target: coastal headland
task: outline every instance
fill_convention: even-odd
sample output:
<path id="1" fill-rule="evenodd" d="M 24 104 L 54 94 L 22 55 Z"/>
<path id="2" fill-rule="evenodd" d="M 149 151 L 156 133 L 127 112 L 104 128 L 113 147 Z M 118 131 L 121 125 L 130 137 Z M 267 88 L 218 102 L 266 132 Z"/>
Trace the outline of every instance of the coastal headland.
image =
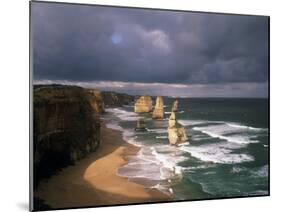
<path id="1" fill-rule="evenodd" d="M 74 165 L 65 168 L 61 171 L 47 180 L 41 182 L 35 192 L 35 197 L 44 200 L 44 203 L 53 208 L 81 207 L 123 204 L 138 203 L 167 201 L 171 198 L 163 193 L 155 189 L 149 189 L 139 184 L 130 181 L 126 178 L 117 175 L 118 168 L 126 163 L 126 158 L 134 154 L 138 151 L 138 147 L 132 145 L 127 143 L 122 139 L 122 135 L 119 131 L 107 128 L 104 123 L 102 123 L 101 132 L 101 139 L 102 141 L 97 151 L 91 154 Z"/>
<path id="2" fill-rule="evenodd" d="M 154 188 L 146 188 L 140 183 L 132 182 L 127 178 L 122 176 L 118 176 L 117 172 L 119 168 L 127 163 L 127 159 L 138 152 L 139 148 L 124 141 L 121 132 L 117 130 L 107 128 L 104 120 L 100 118 L 104 112 L 106 107 L 114 107 L 130 103 L 134 101 L 134 97 L 124 94 L 120 94 L 112 92 L 103 92 L 81 88 L 76 86 L 46 85 L 36 85 L 34 89 L 34 185 L 34 195 L 35 205 L 34 209 L 63 208 L 67 208 L 138 203 L 167 201 L 171 199 L 170 196 Z"/>

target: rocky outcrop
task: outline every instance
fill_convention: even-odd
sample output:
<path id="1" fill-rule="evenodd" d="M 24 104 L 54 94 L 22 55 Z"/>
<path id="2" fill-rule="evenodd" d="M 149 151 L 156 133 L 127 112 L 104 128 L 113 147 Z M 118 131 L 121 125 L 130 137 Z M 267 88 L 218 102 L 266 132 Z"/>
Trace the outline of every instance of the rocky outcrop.
<path id="1" fill-rule="evenodd" d="M 134 102 L 134 98 L 135 97 L 127 94 L 118 93 L 114 92 L 103 91 L 105 92 L 101 92 L 102 97 L 105 107 L 119 107 L 124 105 L 128 105 Z"/>
<path id="2" fill-rule="evenodd" d="M 104 104 L 102 92 L 97 90 L 89 89 L 90 90 L 86 90 L 88 91 L 90 103 L 92 108 L 96 114 L 100 114 L 105 112 L 105 106 Z"/>
<path id="3" fill-rule="evenodd" d="M 134 111 L 137 113 L 144 113 L 151 112 L 152 110 L 152 98 L 150 96 L 146 95 L 139 97 L 136 101 L 134 107 Z"/>
<path id="4" fill-rule="evenodd" d="M 164 102 L 162 97 L 161 96 L 157 96 L 156 102 L 152 116 L 152 118 L 157 119 L 163 119 L 164 117 Z"/>
<path id="5" fill-rule="evenodd" d="M 172 112 L 177 112 L 178 110 L 178 100 L 175 100 L 172 107 Z"/>
<path id="6" fill-rule="evenodd" d="M 140 118 L 137 122 L 137 127 L 136 125 L 135 131 L 146 131 L 147 130 L 146 127 L 144 118 Z"/>
<path id="7" fill-rule="evenodd" d="M 97 115 L 98 112 L 103 110 L 102 102 L 101 104 L 98 93 L 92 93 L 82 88 L 74 86 L 69 86 L 52 85 L 48 86 L 34 86 L 33 117 L 33 131 L 34 165 L 34 182 L 36 186 L 40 179 L 50 176 L 63 167 L 74 163 L 78 160 L 84 157 L 89 153 L 94 151 L 99 145 L 100 139 L 100 121 Z"/>
<path id="8" fill-rule="evenodd" d="M 177 122 L 175 112 L 172 112 L 170 117 L 169 120 L 169 125 L 167 131 L 168 131 L 168 135 L 169 141 L 171 145 L 177 145 L 182 143 L 187 142 L 187 137 L 185 128 L 182 126 Z"/>

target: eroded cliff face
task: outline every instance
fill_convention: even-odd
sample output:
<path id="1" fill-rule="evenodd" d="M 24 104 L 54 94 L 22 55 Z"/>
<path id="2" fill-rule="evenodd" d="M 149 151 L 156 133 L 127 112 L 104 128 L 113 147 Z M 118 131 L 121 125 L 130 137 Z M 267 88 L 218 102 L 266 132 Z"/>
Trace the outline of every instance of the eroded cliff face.
<path id="1" fill-rule="evenodd" d="M 117 107 L 130 104 L 134 101 L 134 96 L 133 96 L 126 94 L 118 93 L 114 92 L 110 92 L 104 91 L 105 92 L 101 92 L 102 97 L 105 107 Z"/>
<path id="2" fill-rule="evenodd" d="M 96 114 L 101 114 L 105 112 L 105 105 L 103 99 L 102 92 L 97 90 L 89 89 L 87 90 L 88 92 L 90 103 L 92 108 Z"/>
<path id="3" fill-rule="evenodd" d="M 144 113 L 151 112 L 152 110 L 152 98 L 150 96 L 146 95 L 139 97 L 136 101 L 134 107 L 134 112 L 139 113 Z"/>
<path id="4" fill-rule="evenodd" d="M 63 167 L 73 164 L 98 148 L 100 141 L 100 114 L 105 113 L 105 107 L 121 106 L 133 102 L 134 96 L 112 92 L 103 92 L 93 89 L 85 89 L 77 86 L 55 85 L 34 85 L 33 115 L 33 124 L 34 164 L 34 182 L 36 186 L 41 179 L 50 176 Z"/>
<path id="5" fill-rule="evenodd" d="M 61 168 L 74 163 L 78 160 L 84 157 L 89 153 L 94 151 L 99 145 L 100 139 L 100 121 L 97 115 L 98 111 L 100 111 L 102 107 L 98 101 L 94 103 L 94 97 L 90 95 L 85 89 L 73 86 L 65 86 L 54 85 L 50 86 L 38 86 L 34 88 L 34 111 L 33 115 L 34 141 L 34 175 L 35 185 L 43 178 L 51 175 Z"/>
<path id="6" fill-rule="evenodd" d="M 156 102 L 152 116 L 152 118 L 157 119 L 163 119 L 164 117 L 164 102 L 162 97 L 161 96 L 157 96 Z"/>

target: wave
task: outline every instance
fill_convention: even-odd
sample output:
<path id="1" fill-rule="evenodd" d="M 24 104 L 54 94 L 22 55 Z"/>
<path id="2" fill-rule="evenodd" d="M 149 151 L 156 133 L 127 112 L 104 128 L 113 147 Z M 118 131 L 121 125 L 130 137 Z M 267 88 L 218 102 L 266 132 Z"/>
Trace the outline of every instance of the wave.
<path id="1" fill-rule="evenodd" d="M 261 167 L 251 171 L 251 173 L 254 177 L 258 177 L 261 178 L 259 177 L 265 178 L 263 177 L 268 177 L 268 171 L 269 173 L 268 167 L 269 169 L 268 165 L 265 165 Z"/>
<path id="2" fill-rule="evenodd" d="M 209 135 L 210 137 L 217 138 L 228 141 L 228 142 L 232 142 L 240 144 L 244 144 L 255 143 L 260 142 L 257 140 L 253 140 L 253 134 L 250 134 L 252 133 L 248 131 L 248 128 L 240 127 L 235 126 L 235 127 L 228 123 L 221 123 L 223 124 L 210 125 L 202 127 L 193 127 L 194 130 L 200 131 L 205 134 Z"/>
<path id="3" fill-rule="evenodd" d="M 136 141 L 137 136 L 136 135 L 134 131 L 132 130 L 122 128 L 121 126 L 114 122 L 110 122 L 112 123 L 106 123 L 106 127 L 111 129 L 120 131 L 122 132 L 122 136 L 123 140 L 127 141 L 126 142 L 136 146 L 141 147 L 142 145 L 141 143 Z"/>
<path id="4" fill-rule="evenodd" d="M 181 114 L 185 112 L 184 110 L 183 110 L 178 112 L 176 112 Z M 171 114 L 173 112 L 163 112 L 166 114 Z"/>
<path id="5" fill-rule="evenodd" d="M 179 120 L 180 123 L 185 126 L 205 125 L 215 125 L 224 124 L 229 126 L 229 127 L 242 129 L 250 131 L 266 131 L 269 129 L 265 128 L 259 128 L 248 126 L 233 122 L 217 121 L 199 120 Z"/>
<path id="6" fill-rule="evenodd" d="M 204 124 L 210 123 L 208 121 L 204 120 L 180 120 L 178 121 L 181 125 L 186 126 L 190 126 L 188 127 L 193 126 Z"/>
<path id="7" fill-rule="evenodd" d="M 169 137 L 167 136 L 156 136 L 156 139 L 167 139 Z"/>
<path id="8" fill-rule="evenodd" d="M 136 156 L 132 157 L 129 162 L 118 170 L 119 175 L 128 177 L 133 179 L 136 178 L 143 178 L 148 179 L 154 181 L 158 181 L 157 183 L 177 177 L 181 176 L 182 167 L 177 165 L 180 161 L 186 160 L 186 157 L 181 156 L 179 150 L 168 145 L 157 145 L 159 146 L 146 147 L 148 146 L 143 146 Z"/>
<path id="9" fill-rule="evenodd" d="M 116 123 L 106 123 L 106 127 L 114 130 L 123 131 L 124 129 Z"/>
<path id="10" fill-rule="evenodd" d="M 227 125 L 231 127 L 243 129 L 258 131 L 264 131 L 268 129 L 265 128 L 257 128 L 249 126 L 242 125 L 235 123 L 226 122 Z"/>
<path id="11" fill-rule="evenodd" d="M 136 146 L 141 147 L 142 145 L 141 143 L 136 141 L 137 136 L 136 135 L 134 131 L 132 130 L 124 130 L 122 134 L 123 139 L 127 142 L 131 144 Z"/>
<path id="12" fill-rule="evenodd" d="M 119 108 L 109 108 L 105 110 L 107 111 L 105 112 L 109 112 L 112 113 L 120 119 L 124 121 L 135 121 L 139 120 L 140 116 L 137 113 L 131 112 L 124 110 L 123 110 Z"/>
<path id="13" fill-rule="evenodd" d="M 237 153 L 233 153 L 233 150 L 238 149 L 241 147 L 234 144 L 230 144 L 226 142 L 219 142 L 221 143 L 203 144 L 205 145 L 193 146 L 189 146 L 187 145 L 179 147 L 182 151 L 189 152 L 192 156 L 201 160 L 202 161 L 206 161 L 215 163 L 228 164 L 242 163 L 245 162 L 254 161 L 254 157 L 250 155 L 242 153 L 241 154 Z"/>
<path id="14" fill-rule="evenodd" d="M 152 129 L 147 128 L 147 131 L 150 132 L 156 133 L 160 134 L 167 133 L 167 129 L 160 128 L 156 128 Z"/>

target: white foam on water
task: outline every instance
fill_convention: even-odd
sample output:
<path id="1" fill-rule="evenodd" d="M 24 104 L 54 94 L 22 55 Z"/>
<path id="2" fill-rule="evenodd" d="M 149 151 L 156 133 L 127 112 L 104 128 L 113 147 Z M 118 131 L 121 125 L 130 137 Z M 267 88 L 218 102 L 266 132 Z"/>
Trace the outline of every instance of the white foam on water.
<path id="1" fill-rule="evenodd" d="M 251 140 L 252 136 L 253 135 L 249 134 L 249 128 L 237 127 L 232 127 L 234 126 L 227 124 L 229 123 L 221 123 L 223 124 L 207 125 L 209 126 L 199 127 L 195 127 L 192 129 L 199 131 L 208 135 L 214 138 L 219 138 L 223 140 L 227 140 L 228 142 L 232 142 L 240 144 L 242 144 L 256 143 L 259 141 L 255 140 Z"/>
<path id="2" fill-rule="evenodd" d="M 152 129 L 147 128 L 147 131 L 150 132 L 156 133 L 160 134 L 167 133 L 167 129 L 160 128 L 156 128 Z"/>
<path id="3" fill-rule="evenodd" d="M 106 123 L 106 127 L 112 129 L 120 131 L 123 131 L 124 129 L 116 123 Z"/>
<path id="4" fill-rule="evenodd" d="M 179 120 L 179 124 L 180 123 L 185 126 L 193 126 L 205 124 L 217 126 L 219 124 L 227 125 L 230 128 L 235 131 L 239 131 L 239 129 L 243 131 L 266 131 L 269 129 L 265 128 L 259 128 L 248 126 L 233 122 L 217 121 L 199 120 Z"/>
<path id="5" fill-rule="evenodd" d="M 107 111 L 105 112 L 109 112 L 112 113 L 120 119 L 124 121 L 135 121 L 139 120 L 140 116 L 137 113 L 131 112 L 124 110 L 123 110 L 119 108 L 109 108 L 105 110 Z"/>
<path id="6" fill-rule="evenodd" d="M 268 148 L 268 145 L 263 144 L 264 147 L 267 148 Z"/>
<path id="7" fill-rule="evenodd" d="M 254 177 L 268 177 L 268 165 L 265 165 L 255 170 L 252 170 L 251 173 Z"/>
<path id="8" fill-rule="evenodd" d="M 233 173 L 239 173 L 243 171 L 247 171 L 247 168 L 238 166 L 233 166 L 230 172 Z"/>
<path id="9" fill-rule="evenodd" d="M 250 130 L 257 131 L 264 131 L 268 129 L 264 128 L 257 128 L 248 126 L 242 125 L 235 123 L 226 122 L 227 125 L 231 127 L 237 128 Z"/>
<path id="10" fill-rule="evenodd" d="M 214 164 L 207 164 L 209 165 L 205 164 L 207 165 L 200 165 L 187 167 L 183 167 L 182 170 L 186 171 L 195 170 L 202 169 L 211 168 L 215 166 Z"/>
<path id="11" fill-rule="evenodd" d="M 129 130 L 125 129 L 122 134 L 123 139 L 127 142 L 131 144 L 136 146 L 141 147 L 142 145 L 141 143 L 136 141 L 137 136 L 136 136 L 134 131 L 133 130 Z"/>
<path id="12" fill-rule="evenodd" d="M 126 142 L 136 146 L 141 147 L 142 145 L 141 143 L 136 141 L 137 136 L 136 135 L 134 130 L 125 129 L 121 127 L 121 126 L 114 122 L 109 122 L 111 123 L 106 123 L 106 127 L 112 129 L 117 130 L 122 132 L 122 136 L 123 140 L 127 141 Z"/>
<path id="13" fill-rule="evenodd" d="M 269 191 L 268 193 L 268 190 L 256 190 L 258 191 L 249 192 L 251 193 L 246 193 L 246 195 L 251 195 L 249 196 L 256 195 L 268 195 Z"/>
<path id="14" fill-rule="evenodd" d="M 244 154 L 233 153 L 234 148 L 235 149 L 239 149 L 240 147 L 239 145 L 231 144 L 227 142 L 221 142 L 219 143 L 207 144 L 196 146 L 188 146 L 186 145 L 179 148 L 183 151 L 188 152 L 193 156 L 203 161 L 214 162 L 212 163 L 231 164 L 246 162 L 255 160 L 254 159 L 251 155 L 246 154 L 242 153 Z"/>
<path id="15" fill-rule="evenodd" d="M 207 123 L 207 121 L 201 120 L 180 120 L 178 121 L 181 125 L 186 126 L 190 126 L 202 124 Z"/>
<path id="16" fill-rule="evenodd" d="M 165 114 L 171 114 L 173 112 L 165 112 Z M 179 113 L 181 113 L 179 114 L 186 112 L 182 110 L 183 111 L 176 112 Z"/>
<path id="17" fill-rule="evenodd" d="M 167 139 L 169 137 L 167 136 L 156 136 L 156 139 Z"/>
<path id="18" fill-rule="evenodd" d="M 160 182 L 164 180 L 168 180 L 176 177 L 180 177 L 182 168 L 176 164 L 182 161 L 187 159 L 181 155 L 179 150 L 168 145 L 157 145 L 159 146 L 154 146 L 146 147 L 148 146 L 143 146 L 136 156 L 132 157 L 126 165 L 119 169 L 119 174 L 131 178 L 143 178 Z"/>

